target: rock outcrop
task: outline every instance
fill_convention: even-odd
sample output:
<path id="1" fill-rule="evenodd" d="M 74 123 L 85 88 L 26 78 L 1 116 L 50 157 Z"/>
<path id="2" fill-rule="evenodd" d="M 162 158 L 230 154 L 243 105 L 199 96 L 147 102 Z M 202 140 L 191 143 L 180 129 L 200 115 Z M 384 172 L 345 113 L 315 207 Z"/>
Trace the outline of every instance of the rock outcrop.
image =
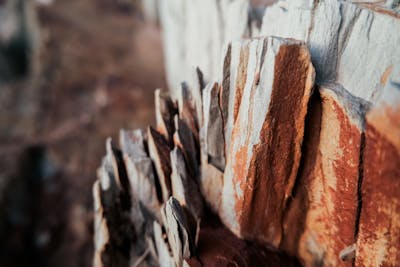
<path id="1" fill-rule="evenodd" d="M 167 71 L 171 93 L 157 90 L 155 95 L 156 127 L 143 131 L 121 131 L 121 150 L 107 146 L 108 155 L 99 171 L 99 180 L 94 187 L 96 215 L 96 266 L 107 266 L 113 256 L 115 265 L 174 266 L 354 266 L 395 266 L 400 260 L 400 123 L 400 51 L 396 48 L 400 40 L 400 20 L 398 3 L 357 3 L 333 0 L 319 1 L 279 1 L 272 5 L 264 5 L 263 13 L 244 0 L 224 1 L 168 1 L 160 2 L 161 20 L 164 30 Z"/>

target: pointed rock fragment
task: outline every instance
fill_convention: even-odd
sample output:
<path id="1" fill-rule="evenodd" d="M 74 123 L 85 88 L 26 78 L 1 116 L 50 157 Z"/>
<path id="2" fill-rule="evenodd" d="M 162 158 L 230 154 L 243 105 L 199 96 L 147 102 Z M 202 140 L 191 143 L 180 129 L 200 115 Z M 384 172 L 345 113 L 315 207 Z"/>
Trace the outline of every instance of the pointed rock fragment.
<path id="1" fill-rule="evenodd" d="M 170 177 L 171 173 L 170 150 L 169 145 L 167 141 L 164 136 L 149 126 L 147 130 L 149 155 L 153 162 L 155 167 L 158 179 L 161 189 L 162 197 L 164 201 L 167 201 L 171 195 L 171 182 Z"/>
<path id="2" fill-rule="evenodd" d="M 164 226 L 166 227 L 167 237 L 168 235 L 168 240 L 176 266 L 182 266 L 184 259 L 188 259 L 194 254 L 195 248 L 195 238 L 193 234 L 193 231 L 190 225 L 186 214 L 183 208 L 180 204 L 179 201 L 172 197 L 166 202 L 166 203 L 162 210 Z"/>
<path id="3" fill-rule="evenodd" d="M 205 87 L 203 95 L 204 126 L 204 132 L 206 148 L 206 152 L 208 159 L 208 163 L 211 164 L 223 172 L 225 168 L 225 145 L 223 131 L 223 121 L 221 112 L 219 104 L 219 98 L 220 88 L 217 83 L 210 83 Z"/>
<path id="4" fill-rule="evenodd" d="M 174 117 L 177 112 L 176 104 L 170 98 L 168 93 L 160 90 L 162 89 L 156 89 L 155 92 L 155 106 L 156 124 L 156 128 L 158 132 L 162 134 L 169 143 L 172 144 L 172 137 L 175 130 L 174 125 Z"/>
<path id="5" fill-rule="evenodd" d="M 160 201 L 162 201 L 161 190 L 157 177 L 154 172 L 153 164 L 145 149 L 145 133 L 141 130 L 127 131 L 129 130 L 120 130 L 120 143 L 127 172 L 127 173 L 131 187 L 131 192 L 133 201 L 140 201 L 151 213 L 160 218 L 159 212 L 160 206 Z"/>
<path id="6" fill-rule="evenodd" d="M 195 138 L 192 132 L 186 122 L 182 120 L 177 114 L 174 119 L 176 132 L 174 134 L 174 145 L 180 148 L 185 158 L 190 175 L 191 175 L 197 179 L 199 172 L 199 163 L 198 159 L 199 151 Z"/>
<path id="7" fill-rule="evenodd" d="M 232 132 L 231 141 L 224 176 L 224 183 L 222 203 L 220 213 L 224 222 L 233 232 L 241 237 L 267 242 L 278 246 L 282 238 L 281 224 L 284 208 L 293 188 L 299 165 L 304 128 L 304 121 L 307 110 L 307 105 L 314 83 L 314 73 L 309 52 L 305 44 L 298 41 L 271 37 L 252 40 L 249 46 L 249 55 L 247 67 L 247 80 L 244 88 L 237 119 Z"/>
<path id="8" fill-rule="evenodd" d="M 179 201 L 181 205 L 186 207 L 196 218 L 200 219 L 202 215 L 203 211 L 203 199 L 202 197 L 195 179 L 187 170 L 183 154 L 182 153 L 179 148 L 175 147 L 171 152 L 170 156 L 171 158 L 172 173 L 171 175 L 172 195 Z"/>
<path id="9" fill-rule="evenodd" d="M 250 72 L 248 77 L 247 69 L 249 57 L 249 50 L 250 40 L 244 40 L 242 41 L 235 41 L 228 45 L 225 52 L 221 85 L 220 105 L 224 126 L 225 154 L 228 155 L 229 153 L 232 131 L 237 118 L 244 88 L 246 84 L 247 79 L 252 80 L 255 72 Z"/>
<path id="10" fill-rule="evenodd" d="M 187 83 L 183 82 L 180 89 L 177 101 L 178 103 L 179 118 L 186 124 L 192 133 L 195 139 L 196 145 L 199 143 L 199 138 L 198 134 L 199 130 L 199 121 L 197 115 L 197 109 L 196 105 L 198 102 L 194 97 L 199 96 L 197 90 L 195 96 L 193 90 Z"/>
<path id="11" fill-rule="evenodd" d="M 121 182 L 117 182 L 117 175 L 118 169 L 113 158 L 111 146 L 110 138 L 107 142 L 107 154 L 104 158 L 101 166 L 98 170 L 98 182 L 93 185 L 93 195 L 95 202 L 95 234 L 94 238 L 95 242 L 95 247 L 94 266 L 109 266 L 115 264 L 119 266 L 128 266 L 131 255 L 131 244 L 136 238 L 134 226 L 130 217 L 130 199 L 127 199 L 126 192 L 128 191 L 121 188 Z M 119 177 L 122 177 L 120 172 Z"/>

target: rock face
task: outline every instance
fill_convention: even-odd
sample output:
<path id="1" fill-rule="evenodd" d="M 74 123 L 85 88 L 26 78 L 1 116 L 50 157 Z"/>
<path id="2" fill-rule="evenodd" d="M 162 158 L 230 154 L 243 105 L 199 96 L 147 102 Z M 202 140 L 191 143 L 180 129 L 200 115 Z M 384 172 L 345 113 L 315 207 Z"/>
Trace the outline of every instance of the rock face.
<path id="1" fill-rule="evenodd" d="M 98 181 L 94 184 L 96 248 L 95 263 L 99 266 L 114 265 L 208 266 L 395 266 L 400 260 L 400 92 L 400 52 L 395 45 L 400 42 L 400 25 L 399 8 L 397 2 L 373 3 L 356 3 L 333 0 L 319 1 L 280 1 L 257 8 L 247 1 L 184 1 L 170 0 L 160 2 L 161 21 L 164 28 L 167 74 L 171 88 L 170 93 L 157 90 L 155 94 L 156 128 L 149 127 L 146 134 L 141 130 L 121 132 L 121 150 L 107 146 L 108 155 L 103 162 Z"/>
<path id="2" fill-rule="evenodd" d="M 341 87 L 336 84 L 328 84 L 318 88 L 318 103 L 311 103 L 317 110 L 313 110 L 318 121 L 308 121 L 308 125 L 312 124 L 309 134 L 308 145 L 304 150 L 307 157 L 304 161 L 298 177 L 299 181 L 290 207 L 284 222 L 285 239 L 282 246 L 291 251 L 298 254 L 309 267 L 323 263 L 332 266 L 352 266 L 351 260 L 343 263 L 338 256 L 342 250 L 354 244 L 355 238 L 356 221 L 358 209 L 358 189 L 359 185 L 361 152 L 363 144 L 364 115 L 369 103 L 361 99 L 350 95 Z M 294 230 L 292 225 L 300 224 L 303 226 Z"/>
<path id="3" fill-rule="evenodd" d="M 366 100 L 374 102 L 382 89 L 380 81 L 389 69 L 400 64 L 400 54 L 395 47 L 400 40 L 400 32 L 399 15 L 393 10 L 386 10 L 377 5 L 357 4 L 345 1 L 330 0 L 324 1 L 280 1 L 270 8 L 267 8 L 263 19 L 261 34 L 304 40 L 308 44 L 317 75 L 317 83 L 336 81 L 351 93 Z M 377 46 L 374 40 L 379 40 L 381 45 Z"/>
<path id="4" fill-rule="evenodd" d="M 362 200 L 362 204 L 357 245 L 356 266 L 395 266 L 400 260 L 400 219 L 400 201 L 399 197 L 400 183 L 400 94 L 399 72 L 394 72 L 391 79 L 387 84 L 376 106 L 369 111 L 366 118 L 365 146 L 363 158 L 363 179 L 361 188 Z M 368 254 L 373 250 L 374 254 Z"/>
<path id="5" fill-rule="evenodd" d="M 281 239 L 281 222 L 284 208 L 293 187 L 300 160 L 300 149 L 303 136 L 304 124 L 308 101 L 314 84 L 314 70 L 311 63 L 311 58 L 305 45 L 297 41 L 275 38 L 260 38 L 244 44 L 248 54 L 248 63 L 245 71 L 247 75 L 243 92 L 236 120 L 233 127 L 227 155 L 227 164 L 225 169 L 222 205 L 219 212 L 225 224 L 237 234 L 242 237 L 278 245 Z M 288 102 L 283 102 L 283 97 Z"/>

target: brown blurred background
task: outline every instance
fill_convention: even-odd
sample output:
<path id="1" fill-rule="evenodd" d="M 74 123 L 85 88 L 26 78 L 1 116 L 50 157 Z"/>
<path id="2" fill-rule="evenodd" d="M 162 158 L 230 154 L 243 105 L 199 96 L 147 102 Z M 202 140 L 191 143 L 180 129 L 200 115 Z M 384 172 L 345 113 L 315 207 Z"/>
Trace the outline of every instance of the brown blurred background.
<path id="1" fill-rule="evenodd" d="M 91 189 L 101 157 L 105 153 L 104 142 L 107 135 L 117 139 L 118 129 L 143 127 L 153 123 L 153 92 L 155 88 L 165 87 L 161 35 L 158 23 L 145 20 L 139 1 L 132 0 L 0 0 L 0 266 L 90 266 L 92 255 L 92 206 Z"/>

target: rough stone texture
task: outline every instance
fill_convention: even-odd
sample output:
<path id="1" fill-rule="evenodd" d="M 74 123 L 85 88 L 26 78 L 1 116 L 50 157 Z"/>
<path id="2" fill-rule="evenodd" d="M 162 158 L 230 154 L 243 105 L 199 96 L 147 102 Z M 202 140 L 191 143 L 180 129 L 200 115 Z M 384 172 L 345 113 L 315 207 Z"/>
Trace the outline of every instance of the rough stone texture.
<path id="1" fill-rule="evenodd" d="M 95 221 L 94 225 L 95 229 L 95 245 L 94 266 L 109 266 L 113 264 L 120 266 L 128 266 L 130 256 L 131 242 L 136 238 L 133 225 L 129 215 L 131 206 L 128 197 L 127 189 L 121 181 L 124 174 L 120 164 L 120 169 L 115 163 L 120 160 L 112 147 L 110 138 L 107 142 L 107 155 L 104 157 L 102 165 L 98 171 L 98 175 L 99 181 L 94 184 L 93 188 L 95 215 Z"/>
<path id="2" fill-rule="evenodd" d="M 227 46 L 225 53 L 224 59 L 222 79 L 221 98 L 220 102 L 224 125 L 225 153 L 228 154 L 229 150 L 231 137 L 233 128 L 236 121 L 247 77 L 247 71 L 249 56 L 249 41 L 243 40 L 245 41 L 236 41 Z"/>
<path id="3" fill-rule="evenodd" d="M 171 267 L 175 266 L 175 263 L 170 251 L 169 246 L 165 239 L 165 235 L 162 231 L 161 225 L 159 223 L 155 222 L 154 223 L 154 236 L 156 248 L 157 249 L 158 259 L 159 266 L 164 267 Z"/>
<path id="4" fill-rule="evenodd" d="M 247 73 L 247 78 L 237 118 L 232 134 L 230 147 L 227 156 L 227 164 L 224 176 L 224 184 L 222 202 L 220 213 L 225 224 L 239 236 L 278 245 L 281 239 L 281 228 L 282 212 L 293 187 L 300 159 L 300 148 L 303 136 L 304 122 L 308 102 L 314 82 L 314 72 L 308 51 L 304 44 L 296 41 L 276 38 L 262 38 L 251 41 L 249 45 L 249 55 Z"/>
<path id="5" fill-rule="evenodd" d="M 400 259 L 399 191 L 400 149 L 400 84 L 399 77 L 400 55 L 396 45 L 400 40 L 398 5 L 394 0 L 379 4 L 331 0 L 321 1 L 279 1 L 273 5 L 260 4 L 265 12 L 263 23 L 257 24 L 262 14 L 255 6 L 243 11 L 250 4 L 245 1 L 198 1 L 188 2 L 168 0 L 161 4 L 169 80 L 173 102 L 167 94 L 156 93 L 157 130 L 148 129 L 148 151 L 155 168 L 154 187 L 144 187 L 143 200 L 149 194 L 160 191 L 161 220 L 151 217 L 152 227 L 146 236 L 153 237 L 157 251 L 154 256 L 162 266 L 251 266 L 258 265 L 289 266 L 302 264 L 307 266 L 394 266 Z M 113 160 L 117 184 L 128 193 L 137 189 L 128 187 L 118 160 Z M 146 158 L 146 145 L 140 150 L 136 142 L 130 149 Z M 156 205 L 145 206 L 156 214 Z M 255 38 L 237 40 L 247 34 Z M 135 227 L 144 223 L 134 219 Z M 179 83 L 183 77 L 189 80 Z M 128 178 L 132 171 L 128 166 Z"/>
<path id="6" fill-rule="evenodd" d="M 187 167 L 188 173 L 196 179 L 199 174 L 198 151 L 198 144 L 195 139 L 195 137 L 192 131 L 189 127 L 179 116 L 175 116 L 174 120 L 175 124 L 175 128 L 176 130 L 173 137 L 173 141 L 175 146 L 180 148 L 185 158 L 186 164 L 187 162 Z"/>
<path id="7" fill-rule="evenodd" d="M 324 1 L 306 1 L 296 0 L 292 1 L 280 1 L 266 9 L 260 34 L 292 38 L 305 41 L 309 46 L 313 64 L 316 70 L 316 78 L 318 83 L 336 81 L 354 95 L 375 103 L 379 91 L 383 88 L 380 81 L 391 68 L 400 64 L 400 52 L 396 46 L 400 41 L 400 25 L 399 16 L 395 11 L 379 8 L 375 5 L 358 4 L 347 1 L 328 0 Z"/>
<path id="8" fill-rule="evenodd" d="M 282 246 L 288 246 L 288 250 L 297 243 L 297 254 L 308 267 L 323 264 L 330 266 L 352 266 L 352 259 L 345 263 L 338 257 L 341 251 L 355 243 L 355 234 L 358 206 L 358 186 L 360 174 L 359 170 L 363 138 L 364 116 L 368 103 L 347 93 L 345 89 L 335 84 L 331 84 L 318 88 L 321 99 L 321 113 L 320 122 L 311 121 L 312 124 L 320 125 L 320 129 L 313 129 L 313 135 L 318 136 L 319 140 L 310 141 L 314 145 L 305 149 L 311 149 L 306 156 L 314 155 L 308 162 L 304 162 L 298 177 L 298 184 L 296 190 L 301 192 L 293 195 L 292 205 L 284 223 L 285 241 Z M 303 216 L 303 226 L 296 229 L 301 233 L 294 233 L 293 226 L 299 223 L 299 216 Z"/>
<path id="9" fill-rule="evenodd" d="M 219 98 L 220 88 L 217 83 L 210 83 L 204 88 L 203 95 L 203 124 L 200 131 L 201 169 L 200 185 L 204 198 L 214 211 L 217 211 L 220 205 L 221 199 L 221 190 L 223 186 L 223 171 L 225 167 L 225 146 L 223 132 L 223 123 L 221 111 L 219 104 Z"/>
<path id="10" fill-rule="evenodd" d="M 382 94 L 376 106 L 369 111 L 366 118 L 365 146 L 363 158 L 363 178 L 361 190 L 362 196 L 361 216 L 360 217 L 356 256 L 356 266 L 394 266 L 398 264 L 400 260 L 400 159 L 400 88 L 399 71 L 392 73 L 392 78 L 388 81 Z"/>
<path id="11" fill-rule="evenodd" d="M 151 127 L 148 127 L 147 133 L 148 137 L 149 155 L 152 160 L 154 164 L 155 168 L 157 174 L 161 189 L 162 197 L 164 201 L 167 201 L 171 195 L 171 177 L 170 179 L 171 171 L 170 154 L 169 150 L 169 145 L 167 141 L 163 136 L 163 135 L 158 132 Z"/>
<path id="12" fill-rule="evenodd" d="M 180 204 L 176 199 L 172 197 L 166 203 L 162 210 L 164 224 L 166 227 L 168 239 L 172 253 L 176 266 L 182 266 L 184 259 L 188 259 L 194 254 L 195 240 L 187 217 L 183 208 Z"/>
<path id="13" fill-rule="evenodd" d="M 141 202 L 150 211 L 156 211 L 160 209 L 161 192 L 157 192 L 159 187 L 159 186 L 154 173 L 152 161 L 147 155 L 145 148 L 144 132 L 141 130 L 136 130 L 132 131 L 120 130 L 120 144 L 129 180 L 131 195 L 133 199 Z M 153 214 L 159 218 L 160 218 L 160 214 Z"/>
<path id="14" fill-rule="evenodd" d="M 204 119 L 203 123 L 205 142 L 205 153 L 207 153 L 207 162 L 211 164 L 217 168 L 221 171 L 224 171 L 225 167 L 225 149 L 223 131 L 223 120 L 219 104 L 219 100 L 220 88 L 217 83 L 213 83 L 206 86 L 204 90 L 203 97 L 203 101 Z"/>
<path id="15" fill-rule="evenodd" d="M 182 153 L 179 148 L 175 147 L 170 154 L 172 170 L 171 176 L 172 194 L 180 203 L 184 206 L 197 218 L 201 218 L 203 211 L 203 200 L 196 182 L 195 177 L 190 174 L 187 170 L 183 154 Z"/>
<path id="16" fill-rule="evenodd" d="M 157 89 L 155 92 L 155 103 L 156 127 L 157 131 L 161 133 L 170 144 L 172 147 L 173 139 L 173 135 L 175 131 L 174 121 L 174 117 L 177 112 L 176 106 L 169 96 L 169 94 L 160 90 L 162 89 Z"/>

